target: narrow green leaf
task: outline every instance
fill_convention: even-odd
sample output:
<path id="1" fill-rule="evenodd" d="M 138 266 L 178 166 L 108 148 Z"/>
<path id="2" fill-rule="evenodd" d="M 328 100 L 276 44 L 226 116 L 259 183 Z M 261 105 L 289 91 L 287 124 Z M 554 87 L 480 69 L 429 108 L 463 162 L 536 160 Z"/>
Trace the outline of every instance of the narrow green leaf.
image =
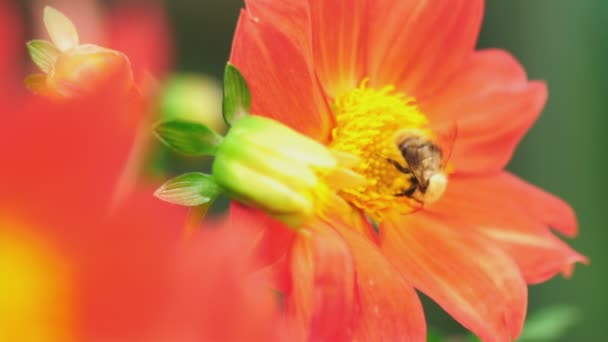
<path id="1" fill-rule="evenodd" d="M 578 309 L 569 306 L 562 305 L 544 308 L 530 316 L 525 325 L 521 336 L 518 341 L 523 342 L 531 342 L 554 341 L 563 336 L 567 330 L 571 328 L 580 321 L 581 317 Z"/>
<path id="2" fill-rule="evenodd" d="M 55 62 L 60 53 L 60 52 L 51 42 L 43 40 L 32 40 L 26 43 L 26 45 L 30 56 L 33 62 L 39 67 L 42 72 L 48 73 Z"/>
<path id="3" fill-rule="evenodd" d="M 181 175 L 168 181 L 155 191 L 154 195 L 158 198 L 167 202 L 184 206 L 193 207 L 202 205 L 213 201 L 218 197 L 221 192 L 221 188 L 216 183 L 211 175 L 194 172 Z"/>
<path id="4" fill-rule="evenodd" d="M 225 122 L 229 125 L 231 125 L 242 116 L 248 115 L 251 109 L 251 95 L 246 80 L 237 68 L 228 62 L 225 70 L 224 81 L 223 114 Z"/>
<path id="5" fill-rule="evenodd" d="M 214 155 L 223 138 L 210 128 L 200 123 L 181 120 L 171 120 L 160 122 L 155 128 L 155 133 L 161 142 L 177 152 L 191 156 L 195 156 Z"/>

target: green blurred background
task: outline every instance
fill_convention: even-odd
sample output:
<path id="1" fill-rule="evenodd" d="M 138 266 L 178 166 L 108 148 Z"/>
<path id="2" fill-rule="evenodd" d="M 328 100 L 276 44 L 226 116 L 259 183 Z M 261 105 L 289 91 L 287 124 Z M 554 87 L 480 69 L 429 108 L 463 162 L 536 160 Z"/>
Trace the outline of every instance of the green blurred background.
<path id="1" fill-rule="evenodd" d="M 512 52 L 525 67 L 531 79 L 546 79 L 549 87 L 549 101 L 542 116 L 520 145 L 508 169 L 529 181 L 560 196 L 571 204 L 577 212 L 581 230 L 579 238 L 570 242 L 574 247 L 591 258 L 590 267 L 579 266 L 571 280 L 557 278 L 542 285 L 532 287 L 530 293 L 530 311 L 554 303 L 564 303 L 580 308 L 582 315 L 581 321 L 559 341 L 606 341 L 608 335 L 604 326 L 608 301 L 606 265 L 608 250 L 604 244 L 608 236 L 604 229 L 601 214 L 606 208 L 606 192 L 608 188 L 604 168 L 608 166 L 605 158 L 608 151 L 607 119 L 608 103 L 604 88 L 608 73 L 606 54 L 608 45 L 608 1 L 602 0 L 509 0 L 488 1 L 479 47 L 502 47 Z"/>
<path id="2" fill-rule="evenodd" d="M 604 132 L 607 127 L 608 99 L 604 86 L 608 77 L 608 63 L 605 63 L 608 50 L 608 0 L 488 0 L 479 44 L 479 48 L 498 47 L 510 51 L 525 67 L 531 79 L 547 79 L 550 91 L 550 98 L 543 115 L 521 144 L 509 169 L 523 178 L 563 198 L 571 204 L 578 214 L 581 228 L 580 237 L 569 242 L 578 250 L 589 256 L 592 262 L 590 267 L 578 266 L 572 280 L 557 278 L 545 284 L 532 287 L 530 291 L 530 313 L 548 305 L 565 304 L 578 308 L 582 315 L 581 321 L 558 341 L 601 341 L 608 340 L 604 324 L 608 295 L 604 281 L 608 281 L 605 264 L 608 258 L 608 249 L 603 245 L 607 240 L 608 231 L 604 231 L 601 214 L 605 206 L 605 195 L 608 190 L 605 174 L 608 137 Z M 219 79 L 229 54 L 232 36 L 243 0 L 168 0 L 166 4 L 175 40 L 175 70 L 205 73 Z M 444 332 L 456 334 L 462 332 L 461 328 L 427 299 L 426 302 L 430 325 Z M 111 1 L 107 3 L 120 3 L 125 1 Z"/>

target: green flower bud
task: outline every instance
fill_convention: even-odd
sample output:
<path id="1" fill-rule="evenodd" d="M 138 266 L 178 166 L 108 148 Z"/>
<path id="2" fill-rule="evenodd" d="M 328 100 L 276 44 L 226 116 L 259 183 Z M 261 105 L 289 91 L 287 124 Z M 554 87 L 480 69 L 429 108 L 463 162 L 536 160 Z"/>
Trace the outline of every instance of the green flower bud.
<path id="1" fill-rule="evenodd" d="M 261 209 L 293 227 L 298 227 L 323 210 L 324 203 L 330 199 L 333 192 L 326 183 L 324 178 L 335 170 L 338 166 L 337 160 L 325 146 L 280 123 L 264 117 L 248 115 L 237 120 L 218 148 L 213 166 L 213 178 L 232 198 Z"/>

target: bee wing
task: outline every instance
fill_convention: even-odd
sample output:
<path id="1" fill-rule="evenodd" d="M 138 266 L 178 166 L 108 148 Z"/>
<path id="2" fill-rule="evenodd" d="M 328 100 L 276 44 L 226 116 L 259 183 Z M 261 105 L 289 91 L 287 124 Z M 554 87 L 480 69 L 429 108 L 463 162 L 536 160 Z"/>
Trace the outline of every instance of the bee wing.
<path id="1" fill-rule="evenodd" d="M 442 153 L 442 164 L 444 167 L 448 164 L 453 150 L 454 144 L 458 136 L 458 126 L 456 122 L 452 122 L 435 129 L 435 144 L 441 149 Z"/>
<path id="2" fill-rule="evenodd" d="M 421 146 L 417 145 L 413 148 L 409 148 L 405 151 L 404 156 L 408 166 L 410 173 L 416 178 L 420 185 L 424 187 L 428 184 L 424 174 L 424 166 L 421 161 L 426 158 L 426 154 L 422 153 Z"/>

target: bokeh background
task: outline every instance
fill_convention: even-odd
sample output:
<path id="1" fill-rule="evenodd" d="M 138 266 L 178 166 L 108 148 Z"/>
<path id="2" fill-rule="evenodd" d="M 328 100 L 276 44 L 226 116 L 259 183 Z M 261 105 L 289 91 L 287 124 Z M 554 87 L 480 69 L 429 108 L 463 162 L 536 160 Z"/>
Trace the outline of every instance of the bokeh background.
<path id="1" fill-rule="evenodd" d="M 571 204 L 578 214 L 581 230 L 580 237 L 569 242 L 578 250 L 589 256 L 592 262 L 590 267 L 579 266 L 571 280 L 556 278 L 545 284 L 532 287 L 530 293 L 530 312 L 555 304 L 569 305 L 579 310 L 582 319 L 558 341 L 608 341 L 605 319 L 608 300 L 606 264 L 608 257 L 608 234 L 602 215 L 606 213 L 608 137 L 608 96 L 605 85 L 608 78 L 608 63 L 606 57 L 608 42 L 608 0 L 488 0 L 478 48 L 497 47 L 510 51 L 523 64 L 531 79 L 543 79 L 547 81 L 550 91 L 549 101 L 541 118 L 525 138 L 518 149 L 509 169 L 523 178 L 563 198 Z M 167 0 L 164 4 L 158 1 L 139 1 L 139 5 L 161 4 L 166 9 L 173 38 L 173 70 L 202 73 L 220 79 L 229 54 L 233 31 L 243 0 Z M 462 332 L 457 324 L 427 300 L 426 305 L 431 326 L 445 332 L 456 334 Z M 26 19 L 33 23 L 32 8 L 45 4 L 52 4 L 69 14 L 71 7 L 82 6 L 83 0 L 43 1 L 17 1 Z M 204 167 L 206 162 L 177 160 L 174 171 L 183 168 Z M 122 5 L 128 1 L 99 1 L 100 7 Z M 25 33 L 30 38 L 35 29 Z M 84 19 L 73 18 L 77 24 Z M 147 36 L 140 39 L 155 39 Z"/>

